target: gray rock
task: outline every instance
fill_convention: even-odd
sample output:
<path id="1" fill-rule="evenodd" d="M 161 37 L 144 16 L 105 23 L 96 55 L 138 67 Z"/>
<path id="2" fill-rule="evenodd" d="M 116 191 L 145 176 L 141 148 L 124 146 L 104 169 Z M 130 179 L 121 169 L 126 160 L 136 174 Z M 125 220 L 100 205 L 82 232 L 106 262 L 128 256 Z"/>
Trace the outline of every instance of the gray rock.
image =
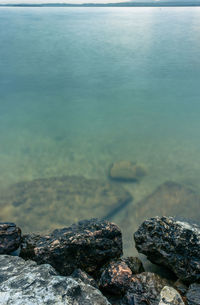
<path id="1" fill-rule="evenodd" d="M 80 280 L 77 281 L 70 277 L 58 276 L 55 270 L 49 265 L 42 265 L 38 266 L 35 262 L 29 261 L 24 261 L 22 258 L 5 255 L 0 255 L 0 305 L 109 305 L 109 303 L 103 295 L 98 290 L 91 286 L 85 284 Z"/>
<path id="2" fill-rule="evenodd" d="M 185 305 L 178 291 L 171 287 L 167 286 L 165 286 L 162 290 L 160 294 L 160 300 L 159 305 Z"/>
<path id="3" fill-rule="evenodd" d="M 19 248 L 21 241 L 21 229 L 18 227 L 13 223 L 6 222 L 8 223 L 0 223 L 0 254 L 9 254 L 15 251 Z"/>
<path id="4" fill-rule="evenodd" d="M 191 283 L 200 280 L 200 226 L 189 224 L 189 223 L 177 220 L 172 217 L 156 217 L 144 221 L 137 231 L 134 235 L 137 250 L 142 253 L 145 254 L 150 261 L 157 264 L 163 265 L 171 269 L 177 276 L 179 278 L 186 282 Z"/>
<path id="5" fill-rule="evenodd" d="M 33 235 L 28 235 L 23 237 L 23 247 L 20 255 L 26 259 L 31 259 L 35 261 L 39 264 L 47 263 L 51 265 L 62 275 L 70 275 L 74 270 L 79 268 L 84 271 L 93 276 L 95 276 L 99 269 L 105 264 L 112 259 L 120 257 L 122 254 L 122 235 L 118 226 L 112 223 L 95 219 L 92 219 L 79 222 L 67 228 L 54 230 L 51 234 L 45 236 Z"/>
<path id="6" fill-rule="evenodd" d="M 199 305 L 200 303 L 200 284 L 195 283 L 191 285 L 190 284 L 189 289 L 186 295 L 187 305 Z"/>
<path id="7" fill-rule="evenodd" d="M 31 181 L 18 183 L 12 186 L 3 193 L 0 194 L 0 206 L 9 208 L 9 214 L 1 210 L 0 219 L 13 219 L 22 227 L 24 232 L 44 231 L 51 230 L 59 227 L 68 226 L 80 220 L 96 217 L 105 219 L 109 219 L 123 208 L 132 200 L 132 195 L 121 186 L 113 183 L 104 182 L 94 179 L 87 179 L 81 176 L 66 176 L 62 177 L 55 177 L 43 179 L 38 179 Z"/>

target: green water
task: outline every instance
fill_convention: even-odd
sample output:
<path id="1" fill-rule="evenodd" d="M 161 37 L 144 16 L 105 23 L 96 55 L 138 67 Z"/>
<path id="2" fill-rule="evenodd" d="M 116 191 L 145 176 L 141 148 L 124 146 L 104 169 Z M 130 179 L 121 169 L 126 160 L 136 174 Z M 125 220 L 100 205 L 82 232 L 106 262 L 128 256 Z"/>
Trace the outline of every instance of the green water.
<path id="1" fill-rule="evenodd" d="M 107 179 L 108 169 L 112 162 L 120 160 L 130 160 L 143 163 L 148 171 L 148 175 L 138 184 L 124 184 L 134 197 L 133 205 L 149 194 L 161 183 L 170 180 L 187 184 L 200 193 L 200 68 L 200 8 L 0 8 L 0 185 L 2 189 L 17 182 L 38 178 L 67 175 L 82 175 L 88 178 Z"/>

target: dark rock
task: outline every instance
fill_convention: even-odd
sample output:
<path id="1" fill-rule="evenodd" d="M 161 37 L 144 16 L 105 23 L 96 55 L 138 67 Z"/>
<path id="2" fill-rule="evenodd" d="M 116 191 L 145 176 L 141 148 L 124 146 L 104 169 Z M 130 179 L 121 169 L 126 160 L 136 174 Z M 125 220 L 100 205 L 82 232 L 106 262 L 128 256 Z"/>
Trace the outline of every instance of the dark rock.
<path id="1" fill-rule="evenodd" d="M 190 284 L 189 289 L 186 295 L 187 305 L 199 305 L 200 303 L 200 284 L 195 283 L 191 285 Z"/>
<path id="2" fill-rule="evenodd" d="M 173 284 L 175 285 L 173 285 L 176 290 L 180 293 L 182 297 L 186 295 L 188 288 L 185 284 L 186 283 L 184 283 L 179 279 Z"/>
<path id="3" fill-rule="evenodd" d="M 123 299 L 121 300 L 120 305 L 158 305 L 160 297 L 160 293 L 163 287 L 170 284 L 169 283 L 166 279 L 165 279 L 153 273 L 147 272 L 145 272 L 134 276 L 131 280 L 131 284 L 125 295 Z"/>
<path id="4" fill-rule="evenodd" d="M 194 225 L 181 221 L 179 221 L 172 217 L 156 217 L 144 221 L 137 231 L 134 235 L 137 250 L 142 253 L 145 254 L 150 261 L 157 264 L 163 265 L 171 269 L 177 276 L 179 278 L 186 282 L 191 283 L 200 280 L 200 226 Z"/>
<path id="5" fill-rule="evenodd" d="M 134 276 L 135 273 L 136 274 L 141 273 L 145 271 L 143 265 L 141 261 L 138 257 L 125 257 L 127 258 L 123 258 L 122 261 L 124 261 L 131 270 Z"/>
<path id="6" fill-rule="evenodd" d="M 1 214 L 0 219 L 4 219 L 8 216 L 13 219 L 23 227 L 23 230 L 28 232 L 37 230 L 38 231 L 52 230 L 59 227 L 68 226 L 77 221 L 83 219 L 95 217 L 109 219 L 130 202 L 132 198 L 128 191 L 125 190 L 122 186 L 93 179 L 89 179 L 79 176 L 66 176 L 62 177 L 55 177 L 44 179 L 38 179 L 31 181 L 18 183 L 12 186 L 7 190 L 0 197 Z M 4 206 L 9 207 L 9 215 L 7 215 L 3 208 Z"/>
<path id="7" fill-rule="evenodd" d="M 162 290 L 160 294 L 160 301 L 158 305 L 185 305 L 178 291 L 171 287 L 167 286 L 165 286 Z"/>
<path id="8" fill-rule="evenodd" d="M 100 288 L 104 291 L 108 292 L 115 295 L 123 295 L 128 288 L 129 287 L 132 275 L 132 271 L 131 270 L 124 261 L 120 260 L 118 261 L 111 261 L 104 269 L 101 275 L 100 282 Z"/>
<path id="9" fill-rule="evenodd" d="M 112 164 L 109 174 L 110 178 L 117 180 L 132 181 L 137 181 L 141 179 L 142 177 L 146 175 L 146 170 L 143 166 L 130 161 L 120 161 Z"/>
<path id="10" fill-rule="evenodd" d="M 122 254 L 122 235 L 120 229 L 114 224 L 106 221 L 102 221 L 95 219 L 79 222 L 67 228 L 54 230 L 50 235 L 38 237 L 34 235 L 34 239 L 26 237 L 23 238 L 23 248 L 21 254 L 22 257 L 26 259 L 30 258 L 34 260 L 39 264 L 48 263 L 54 267 L 61 275 L 70 275 L 75 269 L 79 268 L 91 275 L 95 275 L 98 270 L 111 259 L 120 257 Z"/>
<path id="11" fill-rule="evenodd" d="M 13 223 L 12 223 L 6 222 L 8 223 L 0 223 L 0 254 L 9 254 L 14 251 L 18 249 L 20 245 L 21 241 L 21 229 L 18 227 Z"/>
<path id="12" fill-rule="evenodd" d="M 35 262 L 29 261 L 25 262 L 22 258 L 5 255 L 0 255 L 0 304 L 5 305 L 7 304 L 12 305 L 20 305 L 24 304 L 29 305 L 37 305 L 35 304 L 47 305 L 110 305 L 106 299 L 98 290 L 91 286 L 85 284 L 80 280 L 77 281 L 70 277 L 58 276 L 55 270 L 48 264 L 38 266 Z"/>
<path id="13" fill-rule="evenodd" d="M 98 286 L 95 280 L 89 275 L 80 269 L 76 269 L 71 275 L 71 277 L 73 277 L 75 279 L 79 279 L 86 284 L 90 285 L 96 288 L 98 288 Z"/>

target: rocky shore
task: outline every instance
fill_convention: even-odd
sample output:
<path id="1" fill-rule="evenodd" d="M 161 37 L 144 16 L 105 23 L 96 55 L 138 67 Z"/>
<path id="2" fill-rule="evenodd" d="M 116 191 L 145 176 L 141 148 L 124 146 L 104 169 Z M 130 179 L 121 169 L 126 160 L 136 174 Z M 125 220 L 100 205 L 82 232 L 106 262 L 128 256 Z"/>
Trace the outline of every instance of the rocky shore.
<path id="1" fill-rule="evenodd" d="M 161 266 L 162 270 L 171 269 L 167 276 L 145 271 L 139 257 L 123 257 L 122 236 L 120 228 L 116 225 L 107 221 L 95 219 L 81 221 L 69 227 L 55 230 L 48 235 L 30 234 L 23 235 L 20 229 L 13 223 L 0 223 L 0 305 L 7 305 L 100 305 L 200 305 L 200 227 L 194 224 L 179 220 L 172 217 L 156 217 L 145 220 L 134 234 L 135 245 L 139 253 L 143 253 L 153 263 Z"/>

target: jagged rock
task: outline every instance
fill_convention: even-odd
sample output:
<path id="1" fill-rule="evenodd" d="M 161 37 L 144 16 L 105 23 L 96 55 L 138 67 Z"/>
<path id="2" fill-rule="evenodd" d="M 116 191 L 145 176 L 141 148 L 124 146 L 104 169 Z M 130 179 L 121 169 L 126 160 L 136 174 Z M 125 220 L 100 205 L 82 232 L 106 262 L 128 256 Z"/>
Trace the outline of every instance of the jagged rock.
<path id="1" fill-rule="evenodd" d="M 14 251 L 18 249 L 20 245 L 21 241 L 21 229 L 18 227 L 13 223 L 12 223 L 6 222 L 8 223 L 0 223 L 0 254 L 9 254 Z"/>
<path id="2" fill-rule="evenodd" d="M 6 255 L 0 255 L 0 305 L 75 305 L 110 305 L 106 299 L 98 290 L 91 286 L 85 284 L 80 280 L 77 281 L 70 277 L 58 276 L 55 270 L 48 264 L 38 266 L 35 262 L 29 261 L 25 262 L 22 258 Z"/>
<path id="3" fill-rule="evenodd" d="M 148 272 L 144 272 L 142 273 L 134 276 L 131 280 L 131 284 L 124 297 L 120 302 L 120 305 L 144 305 L 148 304 L 153 305 L 158 305 L 159 300 L 161 291 L 164 286 L 169 285 L 169 282 L 165 279 L 153 273 Z"/>
<path id="4" fill-rule="evenodd" d="M 122 258 L 122 262 L 123 260 L 128 266 L 131 270 L 133 275 L 136 274 L 144 272 L 144 268 L 142 263 L 140 259 L 137 257 L 125 257 L 127 258 Z"/>
<path id="5" fill-rule="evenodd" d="M 191 283 L 200 280 L 200 226 L 194 225 L 181 221 L 179 221 L 172 217 L 156 217 L 144 221 L 137 231 L 134 235 L 137 250 L 142 253 L 145 254 L 150 261 L 157 264 L 163 265 L 171 269 L 177 276 L 179 278 L 186 282 Z"/>
<path id="6" fill-rule="evenodd" d="M 108 293 L 119 295 L 123 295 L 128 288 L 129 287 L 132 275 L 132 271 L 131 270 L 124 261 L 120 260 L 116 261 L 111 261 L 108 265 L 103 268 L 104 269 L 101 275 L 100 282 L 100 287 L 103 291 L 110 292 Z"/>
<path id="7" fill-rule="evenodd" d="M 144 176 L 146 175 L 146 170 L 143 166 L 130 161 L 120 161 L 112 164 L 109 174 L 110 178 L 117 180 L 131 181 L 135 181 L 139 180 Z"/>
<path id="8" fill-rule="evenodd" d="M 51 234 L 39 237 L 35 234 L 33 239 L 26 236 L 23 239 L 23 247 L 21 252 L 21 256 L 26 259 L 30 258 L 40 264 L 44 263 L 48 263 L 54 267 L 61 275 L 70 275 L 75 269 L 79 268 L 91 275 L 95 275 L 98 270 L 111 259 L 120 257 L 122 254 L 122 235 L 118 226 L 112 223 L 95 219 L 78 222 L 70 227 L 61 229 L 54 230 Z"/>
<path id="9" fill-rule="evenodd" d="M 44 179 L 38 179 L 31 181 L 18 183 L 12 186 L 0 195 L 0 199 L 1 213 L 0 220 L 9 218 L 23 227 L 23 231 L 29 232 L 34 230 L 41 231 L 52 230 L 59 227 L 68 226 L 77 221 L 83 219 L 95 217 L 109 219 L 130 202 L 132 198 L 129 192 L 125 190 L 122 186 L 93 179 L 89 179 L 79 176 L 66 176 L 62 177 L 55 177 Z M 9 216 L 6 212 L 9 206 Z"/>
<path id="10" fill-rule="evenodd" d="M 160 300 L 159 305 L 185 305 L 178 291 L 171 287 L 167 286 L 165 286 L 162 290 L 160 294 Z"/>
<path id="11" fill-rule="evenodd" d="M 200 284 L 195 283 L 191 285 L 190 284 L 189 289 L 186 295 L 187 305 L 199 305 L 200 303 Z"/>
<path id="12" fill-rule="evenodd" d="M 80 269 L 75 269 L 73 273 L 72 272 L 71 277 L 73 277 L 75 279 L 79 279 L 83 281 L 84 283 L 92 286 L 96 288 L 98 288 L 98 286 L 95 280 L 89 275 Z"/>

